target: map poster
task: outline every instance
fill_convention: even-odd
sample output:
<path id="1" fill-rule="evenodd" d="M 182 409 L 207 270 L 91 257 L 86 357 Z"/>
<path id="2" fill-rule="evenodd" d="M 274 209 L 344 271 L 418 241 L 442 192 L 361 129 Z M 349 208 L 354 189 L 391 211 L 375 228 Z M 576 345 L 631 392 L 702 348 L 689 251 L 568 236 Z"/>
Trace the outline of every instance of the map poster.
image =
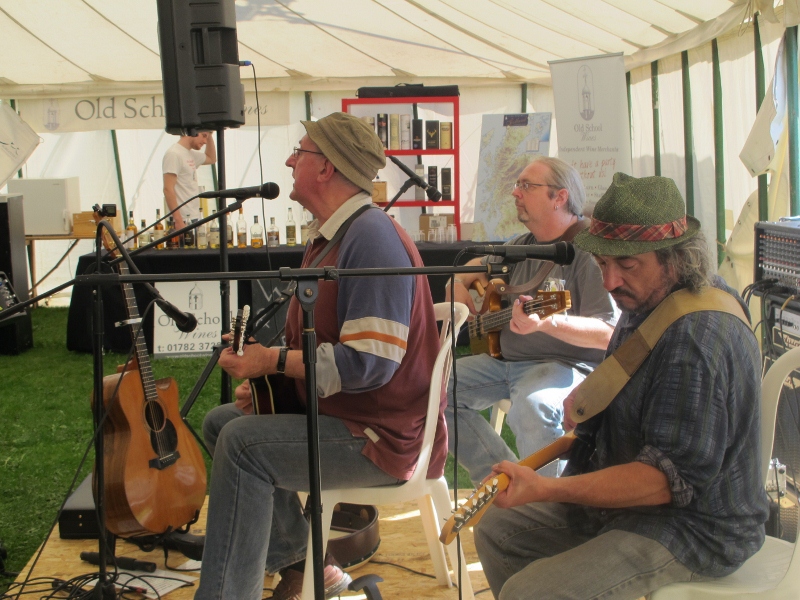
<path id="1" fill-rule="evenodd" d="M 478 241 L 504 241 L 528 230 L 517 220 L 517 213 L 512 195 L 513 186 L 520 173 L 535 155 L 548 155 L 551 123 L 551 113 L 530 113 L 532 114 L 482 115 L 481 139 L 474 224 L 472 239 Z"/>
<path id="2" fill-rule="evenodd" d="M 609 186 L 615 172 L 631 173 L 630 135 L 624 62 L 622 53 L 550 62 L 558 138 L 558 157 L 575 167 L 580 174 L 586 190 L 585 214 L 590 214 L 594 206 Z"/>

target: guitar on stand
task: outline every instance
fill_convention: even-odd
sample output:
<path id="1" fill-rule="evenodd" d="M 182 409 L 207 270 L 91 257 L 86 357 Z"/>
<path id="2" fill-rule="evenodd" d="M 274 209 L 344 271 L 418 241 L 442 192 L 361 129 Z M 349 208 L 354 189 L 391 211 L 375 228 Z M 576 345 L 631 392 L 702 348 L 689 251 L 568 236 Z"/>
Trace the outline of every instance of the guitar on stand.
<path id="1" fill-rule="evenodd" d="M 109 531 L 122 537 L 146 534 L 161 534 L 178 529 L 195 521 L 205 500 L 207 477 L 204 461 L 199 448 L 179 414 L 177 382 L 172 378 L 154 380 L 148 352 L 132 284 L 126 282 L 122 286 L 128 319 L 123 324 L 133 327 L 134 356 L 127 365 L 118 367 L 118 374 L 106 376 L 103 382 L 103 401 L 107 415 L 103 429 L 104 451 L 104 488 L 106 508 L 106 526 Z M 102 243 L 112 257 L 119 254 L 115 244 L 104 230 Z M 119 263 L 120 275 L 129 275 L 128 265 L 124 261 Z M 97 223 L 104 217 L 96 206 L 94 217 Z M 94 491 L 96 499 L 98 493 L 95 480 Z"/>
<path id="2" fill-rule="evenodd" d="M 500 329 L 512 320 L 512 308 L 502 308 L 501 301 L 507 285 L 502 279 L 493 279 L 485 289 L 477 280 L 473 283 L 472 287 L 483 299 L 480 313 L 468 325 L 470 340 L 470 347 L 473 354 L 489 353 L 494 359 L 502 356 L 500 345 Z M 566 311 L 571 308 L 571 297 L 569 291 L 538 291 L 535 297 L 521 305 L 526 314 L 536 314 L 543 319 L 553 314 Z"/>

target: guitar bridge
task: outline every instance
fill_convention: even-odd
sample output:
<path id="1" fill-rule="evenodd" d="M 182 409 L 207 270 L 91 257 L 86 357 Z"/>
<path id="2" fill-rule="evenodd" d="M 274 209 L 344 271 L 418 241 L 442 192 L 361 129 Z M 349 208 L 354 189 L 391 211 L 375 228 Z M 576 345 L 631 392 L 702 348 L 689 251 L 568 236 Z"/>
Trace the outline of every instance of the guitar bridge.
<path id="1" fill-rule="evenodd" d="M 154 468 L 160 470 L 165 469 L 175 463 L 180 458 L 180 454 L 177 450 L 164 455 L 150 460 L 149 463 L 150 468 Z"/>

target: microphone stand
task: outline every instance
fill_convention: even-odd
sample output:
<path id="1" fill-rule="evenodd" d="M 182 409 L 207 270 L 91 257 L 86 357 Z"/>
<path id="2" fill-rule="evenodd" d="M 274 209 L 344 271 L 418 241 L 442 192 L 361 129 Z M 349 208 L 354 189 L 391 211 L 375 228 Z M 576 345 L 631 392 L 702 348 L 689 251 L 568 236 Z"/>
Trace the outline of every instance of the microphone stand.
<path id="1" fill-rule="evenodd" d="M 219 197 L 218 202 L 218 214 L 220 237 L 220 271 L 224 273 L 229 272 L 228 250 L 227 243 L 227 222 L 226 201 L 225 197 Z M 230 332 L 230 281 L 221 279 L 220 284 L 221 312 L 221 334 L 223 335 Z M 226 162 L 224 138 L 224 126 L 218 126 L 217 131 L 218 183 L 218 187 L 223 191 L 226 187 L 226 179 L 225 170 Z M 226 404 L 232 401 L 231 379 L 227 372 L 221 369 L 221 381 L 220 404 Z"/>

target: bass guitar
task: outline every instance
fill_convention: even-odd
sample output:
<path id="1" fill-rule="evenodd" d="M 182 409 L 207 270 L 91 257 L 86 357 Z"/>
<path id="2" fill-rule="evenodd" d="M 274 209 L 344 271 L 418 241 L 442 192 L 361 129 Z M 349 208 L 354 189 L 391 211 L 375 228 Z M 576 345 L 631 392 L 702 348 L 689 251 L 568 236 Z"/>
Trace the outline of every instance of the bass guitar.
<path id="1" fill-rule="evenodd" d="M 281 374 L 276 374 L 249 379 L 251 393 L 253 413 L 257 415 L 272 414 L 294 414 L 301 413 L 302 409 L 297 400 L 294 380 Z M 250 325 L 249 321 L 250 309 L 248 305 L 237 311 L 237 316 L 231 331 L 232 350 L 241 356 L 243 352 L 243 346 L 250 337 Z"/>
<path id="2" fill-rule="evenodd" d="M 472 354 L 489 353 L 492 357 L 499 358 L 503 355 L 500 348 L 500 331 L 504 325 L 511 321 L 513 308 L 501 308 L 501 301 L 506 285 L 501 279 L 493 279 L 485 289 L 479 282 L 475 282 L 472 287 L 484 298 L 480 313 L 468 325 Z M 556 313 L 565 311 L 571 308 L 571 297 L 569 291 L 561 291 L 547 292 L 539 291 L 536 296 L 522 305 L 526 314 L 537 314 L 541 319 Z"/>
<path id="3" fill-rule="evenodd" d="M 105 376 L 103 383 L 103 401 L 107 415 L 103 428 L 104 450 L 104 487 L 106 510 L 106 526 L 109 531 L 122 537 L 146 534 L 160 534 L 180 528 L 196 520 L 205 499 L 207 479 L 205 464 L 198 445 L 180 416 L 178 405 L 178 388 L 174 378 L 154 380 L 147 348 L 132 284 L 126 282 L 122 287 L 128 318 L 133 331 L 135 351 L 131 362 L 117 369 L 124 374 Z M 118 253 L 112 240 L 107 239 L 104 231 L 103 242 L 111 257 Z M 118 264 L 120 274 L 127 275 L 129 271 L 125 261 Z M 98 222 L 104 217 L 95 205 L 94 221 Z M 98 493 L 96 478 L 93 488 L 96 501 Z"/>
<path id="4" fill-rule="evenodd" d="M 499 473 L 484 483 L 467 498 L 454 512 L 442 528 L 439 540 L 445 545 L 450 544 L 467 525 L 475 526 L 493 502 L 497 494 L 507 488 L 510 482 L 505 474 Z M 517 464 L 536 470 L 563 456 L 569 451 L 576 439 L 575 433 L 570 432 L 522 460 Z"/>

